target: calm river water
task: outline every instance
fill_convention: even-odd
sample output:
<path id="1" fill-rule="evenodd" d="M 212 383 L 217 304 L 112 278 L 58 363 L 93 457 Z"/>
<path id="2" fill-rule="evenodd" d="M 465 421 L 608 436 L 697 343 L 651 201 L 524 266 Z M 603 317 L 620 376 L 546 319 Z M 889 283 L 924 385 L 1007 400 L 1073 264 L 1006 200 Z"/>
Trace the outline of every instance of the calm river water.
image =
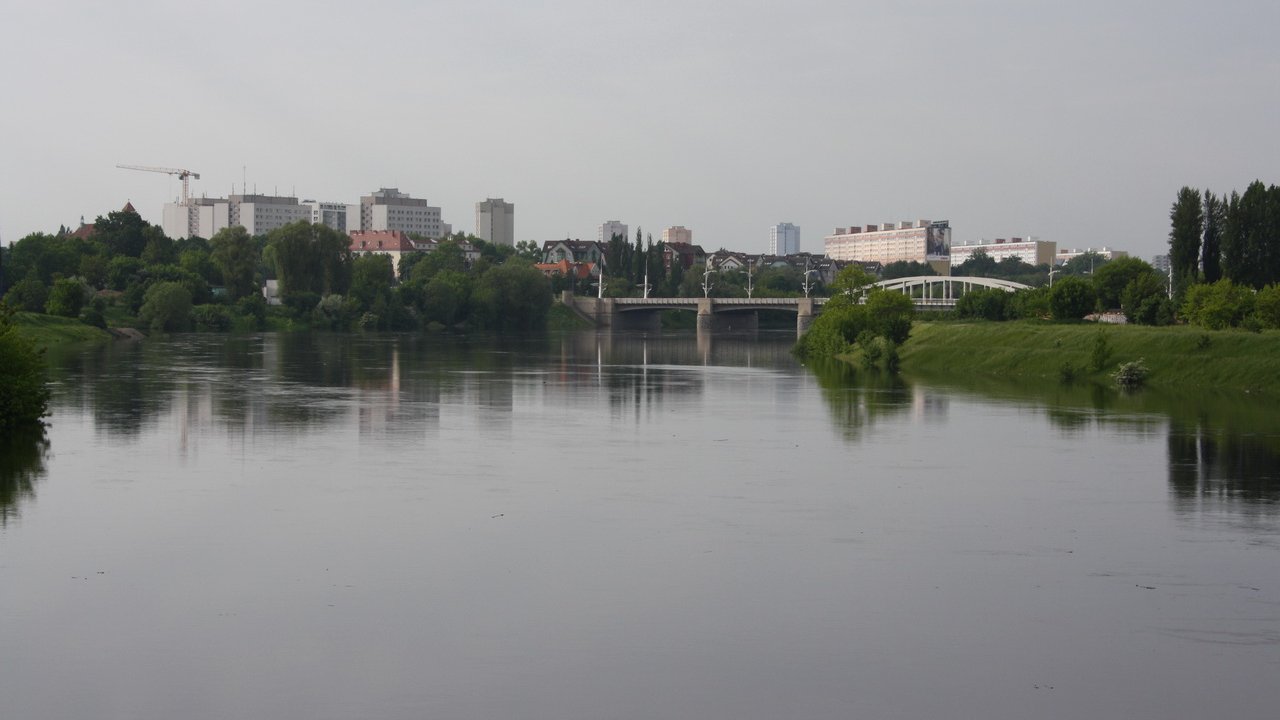
<path id="1" fill-rule="evenodd" d="M 801 367 L 788 355 L 790 336 L 754 338 L 585 334 L 515 341 L 352 335 L 175 336 L 55 358 L 57 380 L 47 447 L 9 443 L 0 466 L 0 715 L 7 718 L 184 719 L 451 718 L 1274 718 L 1280 707 L 1280 413 L 1274 406 L 1215 397 L 1122 396 L 1108 389 L 961 385 Z"/>

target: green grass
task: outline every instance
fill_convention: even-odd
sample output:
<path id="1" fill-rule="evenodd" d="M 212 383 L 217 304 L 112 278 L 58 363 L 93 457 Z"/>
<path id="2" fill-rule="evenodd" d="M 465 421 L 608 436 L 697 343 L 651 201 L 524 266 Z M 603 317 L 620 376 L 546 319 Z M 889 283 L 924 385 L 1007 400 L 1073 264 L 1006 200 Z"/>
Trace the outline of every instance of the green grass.
<path id="1" fill-rule="evenodd" d="M 112 336 L 107 331 L 83 323 L 75 319 L 28 312 L 18 312 L 13 317 L 13 324 L 23 336 L 28 338 L 39 347 L 47 348 L 80 343 L 91 343 L 108 341 Z"/>
<path id="2" fill-rule="evenodd" d="M 1272 393 L 1280 392 L 1280 332 L 1207 331 L 1196 326 L 1157 327 L 1023 322 L 918 322 L 909 340 L 899 349 L 903 372 L 940 377 L 958 374 L 1020 380 L 1060 381 L 1063 366 L 1069 364 L 1079 370 L 1079 379 L 1106 381 L 1120 363 L 1142 358 L 1151 371 L 1148 386 L 1172 389 L 1217 389 Z M 1111 351 L 1109 361 L 1100 373 L 1090 368 L 1092 352 L 1099 332 L 1105 336 Z"/>
<path id="3" fill-rule="evenodd" d="M 593 327 L 591 323 L 561 303 L 555 302 L 549 309 L 547 317 L 547 329 L 557 331 L 581 330 Z"/>

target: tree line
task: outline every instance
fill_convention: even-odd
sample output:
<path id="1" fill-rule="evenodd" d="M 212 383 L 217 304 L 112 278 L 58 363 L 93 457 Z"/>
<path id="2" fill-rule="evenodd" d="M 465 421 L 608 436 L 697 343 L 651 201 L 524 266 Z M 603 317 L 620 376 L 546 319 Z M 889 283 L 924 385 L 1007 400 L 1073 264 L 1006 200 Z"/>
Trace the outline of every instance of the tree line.
<path id="1" fill-rule="evenodd" d="M 74 317 L 98 326 L 138 323 L 157 330 L 253 330 L 278 327 L 356 328 L 402 330 L 438 324 L 505 330 L 536 328 L 545 322 L 551 299 L 549 281 L 531 264 L 529 248 L 503 248 L 460 233 L 442 240 L 434 252 L 406 255 L 397 274 L 389 256 L 352 254 L 348 235 L 322 225 L 299 222 L 253 237 L 242 227 L 225 228 L 210 238 L 171 239 L 128 208 L 97 219 L 90 235 L 61 229 L 57 234 L 31 233 L 0 253 L 0 296 L 12 309 Z M 265 279 L 278 281 L 282 307 L 269 309 L 261 291 Z M 462 247 L 476 248 L 480 257 L 467 259 Z"/>

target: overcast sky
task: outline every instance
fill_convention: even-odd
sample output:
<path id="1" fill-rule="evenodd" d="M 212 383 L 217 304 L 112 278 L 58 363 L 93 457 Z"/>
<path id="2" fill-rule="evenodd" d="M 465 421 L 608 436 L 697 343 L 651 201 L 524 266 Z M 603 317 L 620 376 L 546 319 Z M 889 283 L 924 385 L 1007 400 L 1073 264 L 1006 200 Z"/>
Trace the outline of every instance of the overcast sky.
<path id="1" fill-rule="evenodd" d="M 516 204 L 516 239 L 594 238 L 596 225 L 613 218 L 657 235 L 668 225 L 686 225 L 705 249 L 766 250 L 769 225 L 786 220 L 802 226 L 801 248 L 818 252 L 833 227 L 923 218 L 951 220 L 954 241 L 1033 235 L 1065 247 L 1112 246 L 1148 257 L 1167 248 L 1168 210 L 1181 185 L 1240 191 L 1252 180 L 1280 183 L 1280 3 L 1273 0 L 1012 0 L 756 1 L 342 2 L 79 2 L 0 0 L 0 242 L 92 219 L 131 200 L 145 218 L 159 225 L 163 203 L 180 193 L 180 183 L 164 175 L 115 169 L 121 163 L 187 168 L 201 173 L 195 192 L 224 197 L 246 177 L 251 190 L 346 203 L 385 185 L 428 199 L 457 230 L 474 231 L 474 202 L 500 196 Z"/>

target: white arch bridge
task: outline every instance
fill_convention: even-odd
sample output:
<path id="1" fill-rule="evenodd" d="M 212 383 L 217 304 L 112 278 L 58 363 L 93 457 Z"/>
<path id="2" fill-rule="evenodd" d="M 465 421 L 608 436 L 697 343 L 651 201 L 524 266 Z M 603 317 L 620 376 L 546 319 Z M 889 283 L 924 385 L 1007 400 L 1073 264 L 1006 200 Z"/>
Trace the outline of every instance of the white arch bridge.
<path id="1" fill-rule="evenodd" d="M 797 333 L 803 333 L 828 298 L 611 298 L 577 297 L 567 290 L 562 296 L 562 302 L 599 326 L 635 329 L 657 329 L 659 312 L 665 310 L 686 310 L 698 313 L 698 330 L 722 329 L 749 330 L 756 328 L 756 312 L 762 310 L 783 310 L 797 313 Z M 1010 292 L 1029 287 L 1021 284 L 992 278 L 939 276 L 915 276 L 877 282 L 870 287 L 899 292 L 910 296 L 918 309 L 946 309 L 954 306 L 957 299 L 971 290 L 992 288 Z"/>

